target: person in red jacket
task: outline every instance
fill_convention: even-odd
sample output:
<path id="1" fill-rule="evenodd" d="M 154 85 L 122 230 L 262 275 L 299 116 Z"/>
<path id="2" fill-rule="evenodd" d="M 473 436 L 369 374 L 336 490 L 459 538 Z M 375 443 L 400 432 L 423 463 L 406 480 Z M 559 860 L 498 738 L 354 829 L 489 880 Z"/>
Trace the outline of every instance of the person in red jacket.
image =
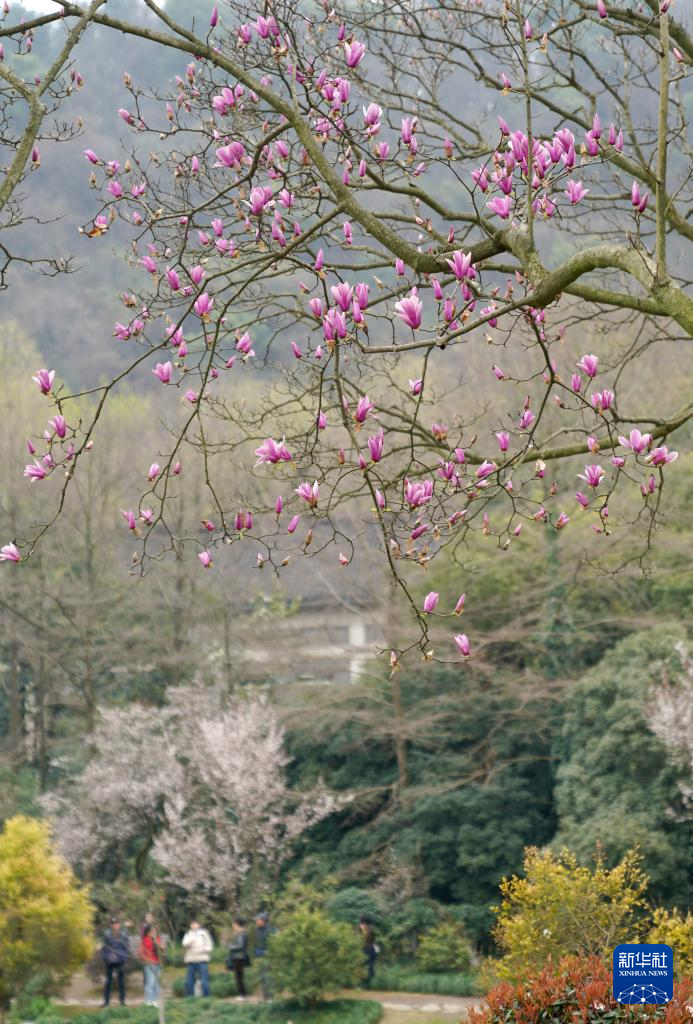
<path id="1" fill-rule="evenodd" d="M 139 957 L 143 965 L 144 975 L 144 999 L 147 1006 L 158 1006 L 160 991 L 161 964 L 160 955 L 161 939 L 151 922 L 143 924 L 139 952 Z"/>

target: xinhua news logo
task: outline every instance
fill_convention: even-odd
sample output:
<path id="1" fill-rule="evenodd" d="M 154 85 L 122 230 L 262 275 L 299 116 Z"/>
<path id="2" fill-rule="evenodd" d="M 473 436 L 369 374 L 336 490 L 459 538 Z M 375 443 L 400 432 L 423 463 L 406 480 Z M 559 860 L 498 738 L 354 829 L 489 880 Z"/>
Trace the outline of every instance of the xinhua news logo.
<path id="1" fill-rule="evenodd" d="M 673 966 L 673 949 L 667 944 L 620 944 L 613 951 L 613 990 L 615 1001 L 626 1004 L 657 1004 L 666 1003 L 672 999 L 674 975 Z"/>

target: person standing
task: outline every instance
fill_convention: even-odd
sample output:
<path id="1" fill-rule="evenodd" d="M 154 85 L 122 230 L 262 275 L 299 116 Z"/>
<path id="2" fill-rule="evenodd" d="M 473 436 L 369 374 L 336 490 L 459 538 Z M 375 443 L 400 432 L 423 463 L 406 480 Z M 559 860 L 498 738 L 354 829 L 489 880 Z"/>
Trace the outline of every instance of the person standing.
<path id="1" fill-rule="evenodd" d="M 161 961 L 160 957 L 161 941 L 158 933 L 151 922 L 145 921 L 142 927 L 139 955 L 143 965 L 144 979 L 144 999 L 147 1006 L 157 1006 L 159 1001 L 161 980 Z"/>
<path id="2" fill-rule="evenodd" d="M 363 951 L 365 960 L 366 972 L 366 984 L 369 988 L 375 976 L 375 969 L 378 953 L 378 949 L 373 921 L 370 917 L 363 915 L 359 922 L 359 930 L 361 931 L 363 942 Z"/>
<path id="3" fill-rule="evenodd" d="M 198 921 L 194 920 L 183 938 L 182 943 L 184 950 L 184 961 L 187 969 L 185 991 L 186 996 L 190 997 L 194 996 L 196 980 L 199 976 L 203 997 L 209 997 L 210 993 L 209 982 L 209 964 L 214 944 L 212 939 L 207 929 L 201 927 Z"/>
<path id="4" fill-rule="evenodd" d="M 120 921 L 113 919 L 110 927 L 104 935 L 101 953 L 105 968 L 105 979 L 103 999 L 103 1007 L 109 1007 L 114 973 L 117 981 L 120 1005 L 125 1006 L 125 969 L 130 951 L 129 939 L 127 934 L 122 928 Z"/>
<path id="5" fill-rule="evenodd" d="M 267 958 L 269 938 L 276 931 L 271 924 L 269 913 L 261 912 L 256 915 L 255 922 L 255 955 L 259 965 L 261 988 L 263 1001 L 271 1002 L 274 996 L 274 983 Z"/>
<path id="6" fill-rule="evenodd" d="M 245 999 L 246 995 L 244 976 L 245 967 L 250 965 L 248 950 L 248 936 L 245 925 L 245 919 L 237 916 L 232 923 L 233 934 L 227 958 L 227 967 L 234 972 L 237 989 L 237 994 L 240 999 Z"/>

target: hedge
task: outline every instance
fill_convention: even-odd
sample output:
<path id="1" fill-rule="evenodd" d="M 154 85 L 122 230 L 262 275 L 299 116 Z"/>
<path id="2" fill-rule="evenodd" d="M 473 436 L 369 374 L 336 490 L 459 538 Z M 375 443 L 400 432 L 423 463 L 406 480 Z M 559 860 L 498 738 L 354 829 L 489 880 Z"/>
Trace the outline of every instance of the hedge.
<path id="1" fill-rule="evenodd" d="M 378 1024 L 383 1014 L 382 1006 L 373 1000 L 345 999 L 327 1001 L 308 1011 L 289 1001 L 269 1004 L 246 1003 L 240 1004 L 198 998 L 168 1002 L 166 1009 L 167 1024 L 287 1024 L 288 1019 L 294 1024 Z M 71 1015 L 71 1024 L 158 1024 L 158 1009 L 139 1005 L 139 1007 L 117 1007 Z M 37 1019 L 36 1024 L 65 1024 L 65 1016 L 57 1016 L 58 1006 L 49 1014 Z"/>

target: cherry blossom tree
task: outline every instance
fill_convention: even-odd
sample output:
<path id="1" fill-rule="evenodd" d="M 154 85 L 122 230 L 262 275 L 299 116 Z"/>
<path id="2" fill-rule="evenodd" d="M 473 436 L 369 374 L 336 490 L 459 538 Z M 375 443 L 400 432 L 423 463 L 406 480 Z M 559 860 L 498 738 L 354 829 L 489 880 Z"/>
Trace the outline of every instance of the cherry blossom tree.
<path id="1" fill-rule="evenodd" d="M 623 0 L 482 0 L 373 4 L 220 3 L 200 19 L 142 0 L 140 18 L 120 19 L 93 5 L 88 16 L 99 31 L 120 31 L 181 52 L 181 70 L 168 94 L 124 74 L 127 102 L 114 113 L 131 138 L 127 153 L 84 151 L 101 203 L 82 230 L 95 247 L 114 236 L 125 244 L 141 285 L 123 293 L 124 313 L 112 335 L 134 352 L 129 373 L 147 377 L 169 428 L 123 521 L 139 544 L 135 569 L 142 572 L 185 537 L 197 545 L 200 568 L 213 571 L 227 544 L 242 543 L 256 567 L 281 572 L 296 555 L 329 551 L 347 573 L 363 537 L 377 535 L 386 565 L 417 619 L 418 632 L 411 644 L 427 657 L 471 657 L 474 639 L 451 629 L 446 651 L 430 648 L 430 619 L 461 614 L 465 601 L 442 608 L 434 591 L 421 604 L 412 591 L 413 572 L 447 549 L 460 563 L 483 536 L 507 550 L 529 529 L 594 531 L 596 545 L 617 529 L 644 528 L 643 555 L 663 513 L 662 490 L 677 454 L 669 439 L 693 414 L 677 383 L 655 395 L 639 386 L 666 346 L 683 362 L 693 317 L 684 261 L 693 231 L 685 213 L 690 194 L 684 90 L 693 48 L 685 17 L 677 18 L 669 0 L 646 0 L 635 9 Z M 79 423 L 70 415 L 74 398 L 53 369 L 37 371 L 34 383 L 56 408 L 56 429 L 24 472 L 32 485 L 60 490 L 45 527 L 2 548 L 8 561 L 26 560 L 56 516 L 92 442 L 93 425 L 122 376 L 95 389 L 99 401 L 93 421 Z M 184 465 L 192 458 L 202 461 L 209 516 L 176 523 L 167 509 L 185 484 Z M 231 493 L 220 475 L 231 460 L 246 469 L 246 483 Z M 619 494 L 641 495 L 636 520 L 619 519 Z M 81 25 L 85 11 L 67 2 L 55 16 Z M 466 365 L 483 366 L 488 389 L 469 383 Z M 239 376 L 255 381 L 254 400 L 239 399 Z M 409 647 L 405 643 L 389 654 L 395 670 Z"/>
<path id="2" fill-rule="evenodd" d="M 655 693 L 650 710 L 649 721 L 650 727 L 666 744 L 675 760 L 680 763 L 685 774 L 680 783 L 680 787 L 684 802 L 688 808 L 693 808 L 693 660 L 685 646 L 681 644 L 676 646 L 681 663 L 682 674 L 679 680 L 665 680 L 663 686 Z"/>
<path id="3" fill-rule="evenodd" d="M 230 905 L 246 899 L 252 903 L 262 889 L 272 885 L 303 832 L 334 811 L 338 802 L 321 787 L 305 794 L 288 788 L 285 771 L 290 759 L 284 749 L 284 733 L 270 704 L 262 697 L 229 701 L 224 691 L 200 685 L 170 689 L 164 710 L 135 704 L 125 709 L 103 710 L 96 736 L 95 753 L 82 774 L 62 792 L 45 797 L 45 808 L 56 817 L 56 833 L 66 857 L 89 871 L 108 861 L 122 866 L 131 857 L 141 872 L 148 857 L 159 866 L 167 880 L 195 899 Z"/>

